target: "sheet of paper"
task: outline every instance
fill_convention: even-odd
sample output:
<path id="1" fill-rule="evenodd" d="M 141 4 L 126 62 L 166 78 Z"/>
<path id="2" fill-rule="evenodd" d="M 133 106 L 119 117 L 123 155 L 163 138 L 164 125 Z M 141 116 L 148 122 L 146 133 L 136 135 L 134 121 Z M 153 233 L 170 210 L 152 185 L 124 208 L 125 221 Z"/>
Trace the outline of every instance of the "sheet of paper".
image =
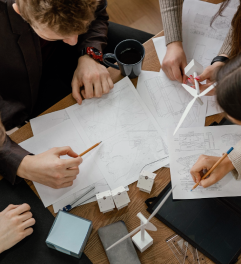
<path id="1" fill-rule="evenodd" d="M 197 160 L 200 155 L 203 154 L 211 156 L 220 156 L 236 144 L 241 138 L 241 126 L 231 125 L 233 126 L 213 126 L 189 128 L 180 128 L 177 132 L 175 136 L 171 136 L 170 132 L 169 137 L 170 163 L 172 187 L 173 186 L 177 185 L 173 192 L 173 199 L 190 199 L 205 198 L 218 197 L 237 196 L 241 196 L 241 181 L 236 181 L 231 172 L 224 177 L 224 178 L 217 183 L 207 188 L 199 186 L 194 190 L 190 191 L 195 184 L 190 174 L 190 170 Z"/>
<path id="2" fill-rule="evenodd" d="M 97 152 L 97 156 L 96 161 L 111 189 L 117 188 L 121 185 L 126 186 L 138 180 L 139 174 L 145 166 L 146 170 L 154 171 L 162 167 L 168 163 L 166 148 L 163 143 L 162 133 L 155 120 L 146 106 L 141 99 L 131 81 L 127 77 L 116 83 L 110 93 L 102 96 L 102 98 L 94 98 L 90 100 L 84 100 L 81 106 L 75 105 L 67 109 L 68 114 L 73 122 L 84 141 L 90 144 L 94 144 L 99 141 L 103 142 Z"/>
<path id="3" fill-rule="evenodd" d="M 206 96 L 207 98 L 207 105 L 206 116 L 209 116 L 217 114 L 223 112 L 223 111 L 219 106 L 216 101 L 216 97 L 214 96 Z M 153 41 L 160 63 L 162 64 L 162 62 L 166 52 L 165 37 L 163 36 L 164 37 L 154 38 Z M 161 69 L 160 71 L 162 71 Z M 211 63 L 211 60 L 210 61 Z"/>
<path id="4" fill-rule="evenodd" d="M 48 129 L 65 121 L 69 119 L 69 117 L 66 111 L 67 110 L 60 110 L 51 113 L 40 116 L 37 117 L 30 120 L 31 127 L 34 135 L 36 135 Z"/>
<path id="5" fill-rule="evenodd" d="M 67 120 L 19 144 L 19 145 L 30 152 L 34 154 L 38 154 L 46 151 L 54 147 L 58 147 L 69 146 L 77 153 L 81 153 L 90 147 L 90 145 L 86 144 L 80 136 L 76 129 L 71 120 Z M 34 182 L 34 184 L 45 206 L 46 207 L 52 204 L 58 200 L 58 199 L 66 197 L 70 194 L 88 186 L 103 178 L 103 175 L 95 164 L 95 157 L 97 148 L 90 153 L 86 154 L 83 158 L 83 163 L 79 166 L 80 172 L 77 178 L 74 182 L 73 186 L 65 188 L 59 189 L 53 189 L 38 183 Z M 61 158 L 69 158 L 68 156 L 64 156 Z"/>
<path id="6" fill-rule="evenodd" d="M 163 132 L 164 132 L 166 136 L 165 139 L 167 140 L 168 129 L 171 128 L 173 129 L 173 133 L 179 122 L 181 118 L 184 111 L 193 98 L 182 86 L 180 83 L 169 80 L 163 71 L 159 72 L 142 71 L 138 79 L 137 90 L 143 100 L 155 118 Z M 202 106 L 197 102 L 195 102 L 191 110 L 185 119 L 181 127 L 187 127 L 204 126 L 205 122 L 205 119 L 207 103 L 206 97 L 202 97 L 203 104 Z"/>
<path id="7" fill-rule="evenodd" d="M 111 189 L 104 178 L 95 183 L 81 190 L 80 190 L 73 194 L 53 204 L 54 212 L 56 213 L 64 207 L 69 204 L 73 201 L 79 197 L 89 189 L 93 186 L 95 186 L 95 189 L 91 191 L 85 196 L 78 201 L 72 206 L 75 206 L 79 204 L 83 201 L 86 201 L 82 203 L 83 204 L 85 204 L 90 203 L 96 201 L 96 197 L 90 198 L 93 196 L 97 194 Z M 129 191 L 128 185 L 127 187 L 124 188 L 128 191 Z M 88 199 L 87 201 L 84 200 Z"/>
<path id="8" fill-rule="evenodd" d="M 230 28 L 232 19 L 237 9 L 227 7 L 223 13 L 223 15 L 218 17 L 213 23 L 211 28 L 210 24 L 212 17 L 218 12 L 220 5 L 217 5 L 201 1 L 197 1 L 194 5 L 192 0 L 185 0 L 183 6 L 183 45 L 184 49 L 187 59 L 188 63 L 193 59 L 197 60 L 200 63 L 206 68 L 212 60 L 217 55 Z"/>

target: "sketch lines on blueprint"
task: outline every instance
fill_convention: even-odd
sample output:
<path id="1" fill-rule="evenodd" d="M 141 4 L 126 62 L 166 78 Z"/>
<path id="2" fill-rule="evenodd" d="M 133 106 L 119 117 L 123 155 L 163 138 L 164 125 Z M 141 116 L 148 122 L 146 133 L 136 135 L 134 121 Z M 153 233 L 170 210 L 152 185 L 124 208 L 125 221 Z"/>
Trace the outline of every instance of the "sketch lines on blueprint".
<path id="1" fill-rule="evenodd" d="M 105 141 L 105 144 L 99 149 L 98 154 L 98 165 L 109 175 L 104 174 L 109 184 L 110 180 L 113 184 L 117 184 L 135 177 L 135 180 L 132 180 L 133 183 L 139 176 L 140 171 L 145 165 L 158 160 L 162 158 L 165 151 L 163 144 L 163 140 L 159 133 L 154 127 L 150 122 L 148 127 L 142 124 L 121 134 L 117 137 L 112 138 L 111 140 Z"/>
<path id="2" fill-rule="evenodd" d="M 130 128 L 143 121 L 148 119 L 147 115 L 142 108 L 141 105 L 128 85 L 126 84 L 117 90 L 112 90 L 111 93 L 102 96 L 102 98 L 93 100 L 86 100 L 84 107 L 78 108 L 74 110 L 74 114 L 82 125 L 87 135 L 92 143 L 107 139 L 113 136 L 122 131 Z"/>
<path id="3" fill-rule="evenodd" d="M 196 162 L 201 154 L 203 154 L 213 156 L 218 156 L 218 153 L 211 150 L 208 150 L 204 152 L 206 153 L 201 153 L 183 157 L 178 158 L 177 163 L 181 165 L 179 171 L 178 169 L 178 173 L 180 176 L 180 180 L 182 188 L 182 190 L 186 191 L 190 191 L 195 183 L 194 182 L 191 177 L 190 172 L 190 171 L 192 167 Z M 222 182 L 219 182 L 217 183 L 206 189 L 205 189 L 201 187 L 197 187 L 195 190 L 195 192 L 207 192 L 215 190 L 216 191 L 221 191 L 222 184 L 220 183 Z"/>
<path id="4" fill-rule="evenodd" d="M 222 135 L 221 139 L 222 137 L 222 141 L 224 144 L 225 142 L 227 146 L 234 146 L 237 142 L 241 140 L 241 134 L 228 133 L 224 135 Z"/>
<path id="5" fill-rule="evenodd" d="M 192 97 L 187 93 L 183 91 L 183 89 L 178 86 L 167 81 L 161 77 L 157 77 L 144 81 L 157 114 L 159 117 L 168 119 L 168 121 L 177 124 L 188 103 L 192 100 Z M 192 111 L 190 111 L 184 122 L 186 126 L 190 126 L 198 120 L 199 114 L 199 110 L 198 103 L 194 103 Z"/>
<path id="6" fill-rule="evenodd" d="M 183 134 L 179 134 L 179 138 L 177 139 L 175 139 L 175 141 L 179 140 L 179 146 L 180 148 L 176 151 L 185 151 L 204 150 L 215 150 L 215 142 L 213 134 L 210 132 L 205 133 L 207 134 L 202 133 L 198 133 L 190 132 L 191 133 Z"/>
<path id="7" fill-rule="evenodd" d="M 221 16 L 217 17 L 214 21 L 211 27 L 210 23 L 211 24 L 212 17 L 204 15 L 198 14 L 195 15 L 193 26 L 192 24 L 190 28 L 191 32 L 192 33 L 198 35 L 204 36 L 206 37 L 224 41 L 224 40 L 229 29 L 231 24 L 231 20 L 229 17 Z"/>

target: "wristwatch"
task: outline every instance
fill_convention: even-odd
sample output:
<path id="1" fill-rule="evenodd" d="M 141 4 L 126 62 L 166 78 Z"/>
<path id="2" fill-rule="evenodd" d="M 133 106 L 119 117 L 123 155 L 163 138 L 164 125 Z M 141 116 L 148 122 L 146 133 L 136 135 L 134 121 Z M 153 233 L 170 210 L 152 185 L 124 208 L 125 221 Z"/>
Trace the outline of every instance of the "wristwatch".
<path id="1" fill-rule="evenodd" d="M 217 56 L 212 60 L 211 65 L 216 62 L 221 61 L 219 62 L 224 62 L 228 60 L 229 60 L 229 58 L 224 56 Z"/>
<path id="2" fill-rule="evenodd" d="M 87 54 L 88 55 L 95 60 L 99 61 L 103 61 L 103 53 L 97 49 L 93 47 L 87 47 L 83 49 L 82 48 L 80 56 L 82 56 Z"/>

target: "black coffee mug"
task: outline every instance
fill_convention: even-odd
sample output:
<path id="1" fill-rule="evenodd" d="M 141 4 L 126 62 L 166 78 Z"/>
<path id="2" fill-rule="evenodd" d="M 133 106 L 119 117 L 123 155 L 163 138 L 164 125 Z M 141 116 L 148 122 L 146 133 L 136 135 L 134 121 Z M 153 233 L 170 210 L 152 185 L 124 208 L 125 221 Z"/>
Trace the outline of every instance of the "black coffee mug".
<path id="1" fill-rule="evenodd" d="M 104 54 L 103 57 L 103 61 L 105 65 L 109 66 L 121 71 L 122 76 L 127 76 L 130 78 L 135 78 L 140 75 L 141 71 L 142 63 L 145 55 L 145 51 L 144 47 L 139 41 L 132 39 L 127 39 L 122 41 L 115 47 L 114 54 L 110 53 Z M 118 65 L 116 65 L 108 61 L 109 58 L 114 59 L 116 60 Z"/>

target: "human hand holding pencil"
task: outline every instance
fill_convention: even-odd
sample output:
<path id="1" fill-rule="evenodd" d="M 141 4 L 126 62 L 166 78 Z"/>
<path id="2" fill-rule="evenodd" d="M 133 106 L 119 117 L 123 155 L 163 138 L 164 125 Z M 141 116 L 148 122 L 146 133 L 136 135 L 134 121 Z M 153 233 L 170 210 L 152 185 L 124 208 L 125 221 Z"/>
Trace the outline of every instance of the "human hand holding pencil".
<path id="1" fill-rule="evenodd" d="M 219 157 L 203 155 L 200 156 L 197 161 L 192 168 L 190 172 L 195 183 L 196 183 L 192 189 L 193 190 L 194 189 L 199 185 L 200 185 L 205 188 L 206 188 L 214 184 L 219 181 L 227 174 L 234 169 L 234 167 L 231 161 L 229 160 L 228 155 L 233 149 L 232 147 L 228 152 L 224 154 L 221 158 Z M 207 170 L 207 173 L 203 174 L 203 170 Z"/>

